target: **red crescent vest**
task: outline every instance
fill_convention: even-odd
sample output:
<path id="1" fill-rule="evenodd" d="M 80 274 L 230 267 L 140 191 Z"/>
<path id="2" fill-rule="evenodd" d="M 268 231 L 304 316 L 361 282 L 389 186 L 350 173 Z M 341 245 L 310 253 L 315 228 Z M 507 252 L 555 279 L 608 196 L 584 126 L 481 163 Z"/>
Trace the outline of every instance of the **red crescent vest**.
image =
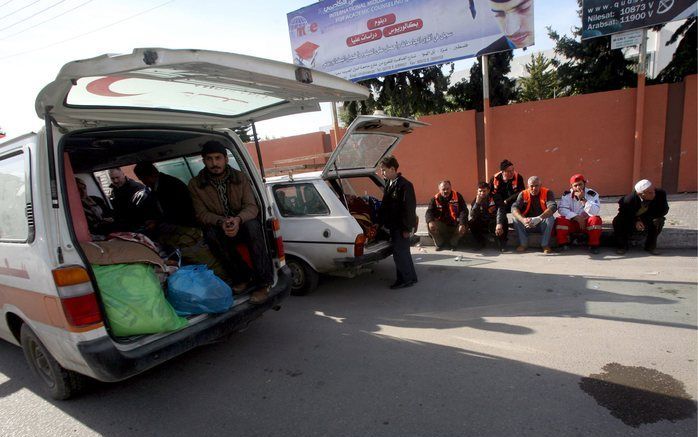
<path id="1" fill-rule="evenodd" d="M 458 193 L 454 190 L 452 190 L 451 198 L 450 198 L 448 203 L 450 215 L 454 222 L 458 222 Z M 439 201 L 438 202 L 440 194 L 437 193 L 434 197 L 436 206 L 441 214 L 443 206 Z"/>
<path id="2" fill-rule="evenodd" d="M 504 172 L 502 170 L 494 175 L 493 182 L 493 191 L 497 191 L 499 186 L 502 181 L 500 178 Z M 516 191 L 518 183 L 518 172 L 515 171 L 514 174 L 512 181 L 512 188 Z"/>
<path id="3" fill-rule="evenodd" d="M 541 187 L 538 197 L 543 212 L 547 209 L 546 202 L 548 190 L 547 188 Z M 530 209 L 531 205 L 531 196 L 530 191 L 527 189 L 522 192 L 523 194 L 523 199 L 526 204 L 526 209 L 522 213 L 523 216 L 527 216 L 526 215 Z"/>

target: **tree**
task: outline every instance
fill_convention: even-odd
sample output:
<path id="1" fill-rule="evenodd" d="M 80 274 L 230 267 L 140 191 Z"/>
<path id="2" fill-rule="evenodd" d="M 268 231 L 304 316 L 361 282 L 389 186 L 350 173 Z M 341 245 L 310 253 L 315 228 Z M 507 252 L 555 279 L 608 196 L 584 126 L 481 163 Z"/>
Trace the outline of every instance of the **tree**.
<path id="1" fill-rule="evenodd" d="M 489 78 L 490 106 L 496 106 L 505 105 L 517 99 L 515 80 L 505 77 L 511 70 L 512 50 L 493 54 L 488 56 Z M 475 109 L 479 111 L 483 111 L 483 86 L 481 62 L 481 57 L 478 57 L 477 62 L 471 67 L 469 79 L 460 81 L 448 89 L 449 109 L 454 111 Z"/>
<path id="2" fill-rule="evenodd" d="M 681 82 L 685 76 L 697 73 L 697 42 L 698 37 L 697 28 L 697 21 L 696 17 L 692 17 L 677 29 L 666 44 L 667 46 L 676 42 L 679 38 L 683 37 L 678 46 L 670 62 L 659 74 L 656 78 L 654 82 L 663 83 Z"/>
<path id="3" fill-rule="evenodd" d="M 562 36 L 548 27 L 548 35 L 555 43 L 555 52 L 568 61 L 564 62 L 554 61 L 560 85 L 567 95 L 591 93 L 619 89 L 633 86 L 636 82 L 636 75 L 631 68 L 633 63 L 626 59 L 622 51 L 611 49 L 610 36 L 598 37 L 581 41 L 582 28 L 578 27 L 573 29 L 573 37 Z M 579 7 L 578 16 L 582 15 L 582 0 L 577 0 Z"/>
<path id="4" fill-rule="evenodd" d="M 360 102 L 345 102 L 341 116 L 343 123 L 349 124 L 359 114 L 371 114 L 376 110 L 383 110 L 388 115 L 400 117 L 414 117 L 445 112 L 447 107 L 446 94 L 453 69 L 453 64 L 449 64 L 450 70 L 446 75 L 441 64 L 412 70 L 358 82 L 371 90 L 371 94 L 367 100 Z"/>
<path id="5" fill-rule="evenodd" d="M 531 55 L 531 61 L 524 66 L 525 70 L 529 76 L 519 78 L 519 101 L 531 101 L 548 99 L 553 98 L 559 95 L 559 85 L 556 71 L 552 60 L 545 57 L 541 52 L 536 55 Z"/>

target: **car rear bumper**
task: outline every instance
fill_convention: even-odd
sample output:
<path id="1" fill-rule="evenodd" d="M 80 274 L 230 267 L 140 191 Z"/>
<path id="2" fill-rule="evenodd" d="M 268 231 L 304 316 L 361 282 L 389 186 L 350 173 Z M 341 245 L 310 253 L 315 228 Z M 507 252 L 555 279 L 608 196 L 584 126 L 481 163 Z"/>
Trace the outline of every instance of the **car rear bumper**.
<path id="1" fill-rule="evenodd" d="M 354 267 L 358 268 L 367 265 L 375 263 L 386 258 L 392 254 L 392 245 L 387 245 L 379 249 L 358 257 L 350 257 L 335 259 L 334 261 L 336 266 L 340 268 L 350 268 Z"/>
<path id="2" fill-rule="evenodd" d="M 289 268 L 285 266 L 279 270 L 277 283 L 270 292 L 270 298 L 262 304 L 254 305 L 247 302 L 234 306 L 229 312 L 211 316 L 193 325 L 137 349 L 126 351 L 118 349 L 110 338 L 106 337 L 78 344 L 78 349 L 98 380 L 109 382 L 122 380 L 140 373 L 181 354 L 198 346 L 213 342 L 222 337 L 244 327 L 270 309 L 277 308 L 281 301 L 289 295 L 291 284 L 291 276 Z"/>

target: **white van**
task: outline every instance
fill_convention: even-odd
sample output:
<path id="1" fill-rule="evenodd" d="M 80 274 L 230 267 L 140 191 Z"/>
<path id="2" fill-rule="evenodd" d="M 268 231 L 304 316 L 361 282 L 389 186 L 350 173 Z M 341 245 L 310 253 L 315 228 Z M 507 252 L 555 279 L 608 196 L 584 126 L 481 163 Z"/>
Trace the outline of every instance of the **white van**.
<path id="1" fill-rule="evenodd" d="M 37 115 L 45 120 L 45 129 L 0 144 L 0 338 L 23 347 L 26 359 L 54 398 L 66 399 L 78 391 L 84 375 L 103 381 L 117 381 L 133 376 L 186 351 L 240 329 L 280 302 L 290 291 L 290 275 L 285 261 L 278 219 L 251 158 L 232 128 L 282 115 L 319 109 L 318 101 L 365 99 L 367 89 L 333 76 L 283 63 L 227 53 L 193 50 L 137 49 L 130 54 L 117 56 L 106 55 L 65 64 L 55 80 L 42 90 L 36 100 Z M 86 182 L 89 195 L 107 198 L 96 176 L 103 170 L 149 160 L 169 168 L 195 166 L 203 143 L 213 138 L 227 145 L 231 164 L 251 179 L 265 231 L 266 247 L 273 260 L 275 282 L 267 302 L 256 306 L 239 297 L 227 313 L 189 316 L 184 326 L 172 332 L 120 337 L 113 334 L 93 271 L 81 246 L 91 241 L 75 179 L 76 174 Z"/>
<path id="2" fill-rule="evenodd" d="M 392 245 L 386 232 L 380 232 L 376 224 L 376 215 L 384 187 L 384 181 L 375 173 L 381 159 L 391 153 L 404 136 L 427 123 L 404 118 L 377 116 L 358 116 L 349 127 L 322 171 L 299 173 L 266 178 L 266 184 L 284 233 L 284 245 L 287 263 L 292 273 L 292 295 L 303 295 L 317 287 L 320 274 L 351 277 L 392 254 Z"/>

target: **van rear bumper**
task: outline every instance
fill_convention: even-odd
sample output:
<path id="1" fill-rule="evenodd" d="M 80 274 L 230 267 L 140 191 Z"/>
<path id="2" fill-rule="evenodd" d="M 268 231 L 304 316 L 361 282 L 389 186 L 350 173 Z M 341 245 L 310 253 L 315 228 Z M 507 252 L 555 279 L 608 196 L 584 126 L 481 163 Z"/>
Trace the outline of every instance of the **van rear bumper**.
<path id="1" fill-rule="evenodd" d="M 108 337 L 86 342 L 81 342 L 77 346 L 83 358 L 92 370 L 97 380 L 108 382 L 120 381 L 140 373 L 196 347 L 207 344 L 244 327 L 249 323 L 259 317 L 266 311 L 275 307 L 290 294 L 291 276 L 288 266 L 284 266 L 278 272 L 276 284 L 270 292 L 270 298 L 263 304 L 253 305 L 248 302 L 237 305 L 228 312 L 210 317 L 196 324 L 139 348 L 129 351 L 123 351 L 116 348 L 112 340 Z"/>

